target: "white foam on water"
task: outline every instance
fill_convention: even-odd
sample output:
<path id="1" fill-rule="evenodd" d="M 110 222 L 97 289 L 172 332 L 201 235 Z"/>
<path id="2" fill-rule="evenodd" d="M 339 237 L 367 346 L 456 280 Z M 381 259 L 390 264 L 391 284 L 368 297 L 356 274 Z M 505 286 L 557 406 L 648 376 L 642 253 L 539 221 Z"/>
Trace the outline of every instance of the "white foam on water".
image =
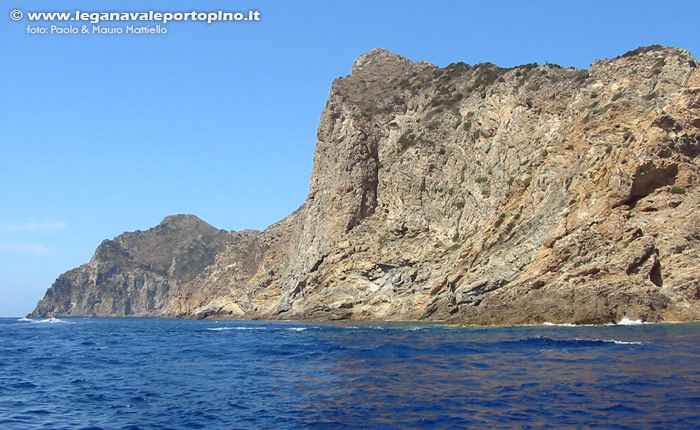
<path id="1" fill-rule="evenodd" d="M 36 320 L 30 319 L 30 322 L 35 323 L 43 323 L 54 324 L 58 323 L 65 324 L 73 324 L 73 322 L 62 320 L 54 317 L 50 317 L 45 319 L 40 320 Z"/>
<path id="2" fill-rule="evenodd" d="M 608 323 L 604 325 L 609 326 L 635 326 L 640 325 L 655 324 L 652 322 L 647 322 L 640 319 L 634 320 L 631 319 L 627 317 L 623 317 L 619 322 L 615 323 Z"/>
<path id="3" fill-rule="evenodd" d="M 211 328 L 207 328 L 207 330 L 212 331 L 236 330 L 266 330 L 266 328 L 264 327 L 244 327 L 238 326 L 236 327 L 223 327 Z"/>
<path id="4" fill-rule="evenodd" d="M 640 319 L 636 320 L 632 320 L 627 317 L 623 317 L 617 324 L 618 325 L 624 326 L 628 326 L 641 325 L 646 323 L 644 321 Z"/>
<path id="5" fill-rule="evenodd" d="M 614 343 L 620 345 L 641 345 L 645 344 L 645 342 L 639 341 L 623 341 L 611 339 L 597 339 L 595 340 L 600 341 L 608 343 Z"/>
<path id="6" fill-rule="evenodd" d="M 32 322 L 32 320 L 28 318 L 24 317 L 17 319 L 18 322 Z"/>
<path id="7" fill-rule="evenodd" d="M 287 330 L 292 331 L 302 331 L 307 330 L 307 327 L 290 327 L 292 328 L 287 328 Z"/>
<path id="8" fill-rule="evenodd" d="M 613 343 L 623 345 L 640 345 L 645 344 L 645 342 L 639 341 L 626 341 L 612 340 Z"/>
<path id="9" fill-rule="evenodd" d="M 544 326 L 548 326 L 567 327 L 578 327 L 578 325 L 571 323 L 557 323 L 545 322 L 540 325 Z"/>
<path id="10" fill-rule="evenodd" d="M 613 343 L 619 345 L 641 345 L 646 344 L 649 342 L 637 341 L 626 341 L 611 339 L 593 339 L 575 338 L 574 341 L 589 342 L 594 342 Z"/>

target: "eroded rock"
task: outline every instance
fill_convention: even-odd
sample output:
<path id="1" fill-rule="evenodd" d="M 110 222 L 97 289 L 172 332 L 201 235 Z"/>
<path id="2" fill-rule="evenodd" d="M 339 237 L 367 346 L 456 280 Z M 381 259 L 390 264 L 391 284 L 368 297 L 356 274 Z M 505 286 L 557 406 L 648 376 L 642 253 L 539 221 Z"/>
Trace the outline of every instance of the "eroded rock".
<path id="1" fill-rule="evenodd" d="M 101 246 L 90 264 L 62 275 L 37 308 L 35 315 L 75 315 L 75 308 L 88 315 L 152 315 L 205 318 L 444 320 L 464 324 L 517 324 L 546 322 L 603 323 L 626 318 L 650 320 L 697 320 L 700 316 L 700 223 L 697 146 L 700 111 L 700 73 L 688 51 L 656 46 L 638 49 L 615 59 L 595 61 L 588 71 L 530 64 L 506 70 L 488 63 L 474 66 L 458 63 L 442 69 L 425 62 L 416 63 L 382 49 L 374 50 L 357 59 L 349 76 L 334 81 L 321 119 L 308 198 L 296 212 L 263 232 L 233 233 L 213 246 L 207 265 L 179 266 L 174 255 L 161 256 L 151 263 L 147 253 L 133 254 L 118 241 Z M 151 304 L 127 307 L 123 292 L 131 288 L 137 292 L 159 290 Z"/>

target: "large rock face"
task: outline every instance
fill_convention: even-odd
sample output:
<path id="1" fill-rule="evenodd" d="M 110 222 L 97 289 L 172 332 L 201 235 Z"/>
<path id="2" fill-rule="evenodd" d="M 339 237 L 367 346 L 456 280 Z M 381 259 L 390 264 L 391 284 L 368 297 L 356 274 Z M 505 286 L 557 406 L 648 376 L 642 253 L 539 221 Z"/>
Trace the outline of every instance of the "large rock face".
<path id="1" fill-rule="evenodd" d="M 38 304 L 30 316 L 121 317 L 131 316 L 135 317 L 158 316 L 179 290 L 179 285 L 190 281 L 206 267 L 213 263 L 215 255 L 225 250 L 227 244 L 235 244 L 258 232 L 231 233 L 216 229 L 192 215 L 167 216 L 157 227 L 143 232 L 124 233 L 113 240 L 106 240 L 99 246 L 90 262 L 61 275 Z"/>
<path id="2" fill-rule="evenodd" d="M 233 241 L 206 264 L 187 266 L 187 273 L 137 312 L 125 312 L 126 301 L 120 289 L 100 286 L 95 280 L 95 261 L 61 276 L 35 311 L 36 315 L 62 315 L 79 305 L 74 301 L 75 291 L 89 291 L 102 297 L 98 307 L 80 307 L 82 313 L 92 315 L 151 315 L 204 318 L 340 319 L 422 319 L 481 324 L 513 324 L 545 322 L 603 323 L 628 318 L 654 320 L 700 320 L 700 194 L 697 190 L 700 148 L 700 73 L 697 62 L 685 50 L 655 46 L 636 50 L 615 59 L 596 61 L 588 71 L 533 65 L 502 69 L 490 64 L 471 66 L 460 63 L 441 69 L 428 63 L 416 63 L 379 48 L 357 59 L 348 77 L 335 80 L 321 118 L 309 195 L 294 214 L 263 232 L 232 233 Z M 133 293 L 145 298 L 143 283 L 166 272 L 152 270 L 146 249 L 123 263 L 117 253 L 108 259 L 114 268 L 128 267 L 132 279 L 145 279 Z M 70 281 L 69 295 L 62 285 Z"/>

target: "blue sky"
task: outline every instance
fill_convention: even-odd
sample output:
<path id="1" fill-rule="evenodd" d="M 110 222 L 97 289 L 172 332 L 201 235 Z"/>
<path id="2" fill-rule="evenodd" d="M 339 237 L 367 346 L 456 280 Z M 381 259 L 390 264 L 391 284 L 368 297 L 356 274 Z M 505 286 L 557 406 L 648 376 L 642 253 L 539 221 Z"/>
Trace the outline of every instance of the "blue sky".
<path id="1" fill-rule="evenodd" d="M 20 316 L 29 312 L 60 273 L 87 262 L 100 242 L 126 231 L 149 229 L 169 214 L 192 213 L 220 229 L 262 229 L 286 216 L 302 203 L 308 191 L 316 129 L 332 80 L 348 73 L 355 57 L 381 46 L 415 61 L 426 60 L 442 67 L 459 60 L 472 64 L 488 61 L 505 67 L 534 62 L 587 68 L 594 59 L 614 57 L 637 47 L 656 43 L 686 48 L 697 58 L 700 54 L 700 2 L 692 1 L 404 1 L 109 1 L 58 1 L 15 1 L 0 8 L 0 35 L 2 46 L 0 92 L 0 316 Z M 166 36 L 27 35 L 28 20 L 12 21 L 9 15 L 12 9 L 26 11 L 159 11 L 260 10 L 260 22 L 168 23 Z"/>

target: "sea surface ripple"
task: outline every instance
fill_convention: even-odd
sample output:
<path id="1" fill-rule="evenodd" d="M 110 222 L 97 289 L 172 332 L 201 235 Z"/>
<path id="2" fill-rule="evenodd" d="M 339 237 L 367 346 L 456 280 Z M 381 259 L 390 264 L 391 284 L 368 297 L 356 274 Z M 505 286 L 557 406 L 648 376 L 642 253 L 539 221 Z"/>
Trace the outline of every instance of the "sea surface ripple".
<path id="1" fill-rule="evenodd" d="M 598 428 L 619 429 L 660 428 L 700 428 L 700 324 L 581 327 L 538 326 L 503 328 L 460 328 L 418 323 L 368 323 L 316 324 L 293 322 L 192 321 L 145 319 L 78 319 L 36 320 L 0 318 L 0 429 L 327 429 Z"/>

